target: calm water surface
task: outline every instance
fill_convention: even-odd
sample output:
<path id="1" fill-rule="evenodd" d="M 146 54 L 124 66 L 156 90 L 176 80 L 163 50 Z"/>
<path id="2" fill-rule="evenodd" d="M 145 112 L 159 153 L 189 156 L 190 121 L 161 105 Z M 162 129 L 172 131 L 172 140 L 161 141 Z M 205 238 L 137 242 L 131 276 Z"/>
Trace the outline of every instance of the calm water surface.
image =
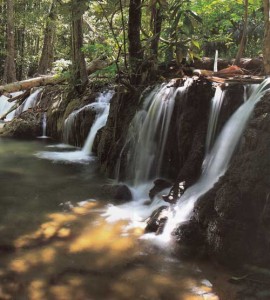
<path id="1" fill-rule="evenodd" d="M 38 151 L 47 150 L 46 141 L 21 141 L 1 139 L 0 146 L 0 299 L 27 299 L 42 300 L 46 299 L 81 300 L 104 299 L 115 300 L 130 299 L 175 300 L 219 299 L 215 292 L 212 281 L 195 263 L 183 263 L 157 249 L 146 241 L 138 239 L 142 233 L 139 228 L 123 233 L 124 222 L 109 224 L 100 216 L 105 210 L 106 204 L 100 197 L 101 185 L 108 181 L 97 170 L 95 161 L 84 164 L 63 164 L 40 159 L 35 156 Z"/>

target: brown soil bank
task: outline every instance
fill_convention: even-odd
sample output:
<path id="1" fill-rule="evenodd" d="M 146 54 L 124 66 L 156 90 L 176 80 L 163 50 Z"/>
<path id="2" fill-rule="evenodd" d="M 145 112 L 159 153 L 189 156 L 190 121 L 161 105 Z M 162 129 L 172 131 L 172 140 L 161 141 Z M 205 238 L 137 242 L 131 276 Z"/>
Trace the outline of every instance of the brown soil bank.
<path id="1" fill-rule="evenodd" d="M 194 210 L 194 214 L 192 219 L 188 224 L 182 225 L 182 232 L 180 238 L 181 245 L 185 245 L 188 249 L 193 248 L 193 253 L 201 250 L 221 262 L 228 265 L 235 266 L 246 262 L 259 264 L 270 265 L 270 239 L 269 235 L 270 223 L 270 94 L 268 93 L 257 105 L 239 146 L 238 151 L 234 157 L 229 168 L 225 174 L 212 189 L 200 198 Z"/>

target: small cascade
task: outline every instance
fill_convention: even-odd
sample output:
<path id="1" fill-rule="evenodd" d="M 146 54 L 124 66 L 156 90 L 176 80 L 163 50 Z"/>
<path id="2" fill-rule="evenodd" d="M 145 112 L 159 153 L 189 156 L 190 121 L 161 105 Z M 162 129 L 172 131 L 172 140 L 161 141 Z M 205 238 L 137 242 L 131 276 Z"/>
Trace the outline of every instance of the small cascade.
<path id="1" fill-rule="evenodd" d="M 175 98 L 179 93 L 184 95 L 193 80 L 189 78 L 185 82 L 184 86 L 176 88 L 174 86 L 174 82 L 170 82 L 169 84 L 162 84 L 161 86 L 157 87 L 145 97 L 142 110 L 138 111 L 131 123 L 129 128 L 127 140 L 124 148 L 128 145 L 129 149 L 128 159 L 130 162 L 128 168 L 128 178 L 132 178 L 134 187 L 160 175 L 170 122 L 175 102 Z"/>
<path id="2" fill-rule="evenodd" d="M 109 103 L 103 102 L 99 102 L 96 119 L 91 128 L 88 136 L 82 149 L 82 152 L 88 155 L 92 154 L 92 150 L 95 138 L 97 134 L 98 130 L 105 126 L 108 118 L 109 110 Z"/>
<path id="3" fill-rule="evenodd" d="M 42 90 L 42 88 L 39 88 L 28 97 L 25 100 L 17 109 L 13 111 L 9 114 L 7 116 L 6 120 L 11 120 L 15 117 L 20 115 L 22 112 L 26 111 L 30 108 L 31 108 L 35 107 L 39 99 L 39 97 L 38 97 Z"/>
<path id="4" fill-rule="evenodd" d="M 208 126 L 206 141 L 206 153 L 209 153 L 215 139 L 216 131 L 218 123 L 218 120 L 223 101 L 225 97 L 226 91 L 224 91 L 219 87 L 221 86 L 217 86 L 216 89 L 214 97 L 212 99 L 211 104 L 210 115 L 209 119 Z"/>
<path id="5" fill-rule="evenodd" d="M 12 107 L 16 105 L 16 102 L 10 102 L 7 100 L 11 99 L 3 95 L 1 96 L 0 97 L 0 117 L 6 114 Z M 17 93 L 12 93 L 11 96 L 14 97 L 18 96 L 23 93 L 21 92 L 15 92 Z M 6 118 L 6 120 L 10 120 L 11 119 L 7 117 L 11 114 L 9 114 Z"/>
<path id="6" fill-rule="evenodd" d="M 37 153 L 36 156 L 43 159 L 47 159 L 55 161 L 85 163 L 95 158 L 91 155 L 94 141 L 97 133 L 99 129 L 106 125 L 107 120 L 109 112 L 110 105 L 110 101 L 114 93 L 113 91 L 109 91 L 102 93 L 98 96 L 97 101 L 86 106 L 74 112 L 71 117 L 66 119 L 70 124 L 67 126 L 67 122 L 65 122 L 66 127 L 70 127 L 71 121 L 75 119 L 78 112 L 84 109 L 90 109 L 95 110 L 96 114 L 95 120 L 90 130 L 87 138 L 82 149 L 78 151 L 60 152 L 51 152 L 45 151 Z"/>
<path id="7" fill-rule="evenodd" d="M 87 110 L 91 110 L 92 108 L 92 104 L 89 104 L 79 109 L 72 112 L 66 119 L 64 123 L 63 136 L 63 141 L 65 144 L 69 144 L 71 139 L 72 131 L 73 127 L 76 122 L 77 117 L 80 112 Z"/>
<path id="8" fill-rule="evenodd" d="M 200 179 L 194 185 L 187 189 L 176 205 L 176 206 L 171 212 L 163 233 L 159 238 L 163 241 L 170 241 L 172 230 L 179 224 L 188 220 L 191 214 L 195 204 L 198 198 L 212 188 L 213 186 L 226 171 L 230 162 L 232 156 L 239 142 L 251 114 L 256 104 L 270 87 L 270 79 L 266 79 L 263 83 L 259 85 L 255 91 L 250 96 L 247 102 L 244 103 L 232 116 L 226 124 L 223 129 L 209 154 L 206 157 L 205 167 Z"/>
<path id="9" fill-rule="evenodd" d="M 47 139 L 49 137 L 47 136 L 46 136 L 47 120 L 47 116 L 46 112 L 44 112 L 42 118 L 42 136 L 37 137 L 43 139 Z"/>

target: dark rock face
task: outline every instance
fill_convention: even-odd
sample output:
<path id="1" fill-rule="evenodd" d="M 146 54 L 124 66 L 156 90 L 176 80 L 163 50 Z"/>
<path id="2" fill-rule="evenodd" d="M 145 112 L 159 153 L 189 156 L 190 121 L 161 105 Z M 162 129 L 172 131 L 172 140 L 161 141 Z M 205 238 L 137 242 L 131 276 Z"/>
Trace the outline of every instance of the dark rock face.
<path id="1" fill-rule="evenodd" d="M 130 92 L 126 91 L 120 86 L 118 90 L 111 100 L 109 116 L 105 128 L 102 130 L 99 144 L 97 148 L 97 153 L 101 166 L 102 171 L 104 171 L 110 176 L 115 177 L 115 170 L 118 159 L 125 142 L 129 125 L 137 110 L 139 106 L 140 91 L 136 92 Z M 122 174 L 126 164 L 125 157 L 123 157 L 122 168 L 120 171 L 120 179 Z"/>
<path id="2" fill-rule="evenodd" d="M 234 266 L 249 261 L 247 262 L 270 264 L 270 240 L 269 236 L 270 222 L 270 157 L 269 153 L 270 145 L 270 94 L 268 94 L 257 104 L 256 108 L 243 137 L 237 153 L 234 157 L 229 168 L 226 173 L 213 188 L 199 199 L 194 210 L 194 214 L 192 223 L 196 222 L 198 230 L 194 236 L 198 235 L 203 239 L 207 248 L 207 252 L 223 263 Z M 185 230 L 189 231 L 189 226 Z"/>
<path id="3" fill-rule="evenodd" d="M 164 160 L 163 171 L 169 178 L 175 178 L 182 181 L 184 180 L 193 182 L 200 172 L 203 157 L 207 127 L 207 123 L 211 99 L 215 91 L 211 88 L 211 84 L 203 81 L 194 81 L 185 97 L 181 96 L 176 97 L 176 102 L 171 122 Z"/>

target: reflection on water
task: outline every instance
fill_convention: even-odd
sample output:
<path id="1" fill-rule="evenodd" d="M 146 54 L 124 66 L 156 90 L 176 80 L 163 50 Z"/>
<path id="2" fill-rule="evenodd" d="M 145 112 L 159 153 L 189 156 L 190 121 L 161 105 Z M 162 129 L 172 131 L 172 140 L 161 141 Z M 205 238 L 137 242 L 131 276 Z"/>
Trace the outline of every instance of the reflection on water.
<path id="1" fill-rule="evenodd" d="M 104 183 L 104 178 L 97 173 L 94 165 L 70 165 L 56 164 L 36 158 L 33 154 L 45 147 L 41 142 L 28 142 L 5 140 L 0 140 L 0 185 L 1 189 L 0 206 L 0 252 L 1 256 L 0 273 L 0 299 L 33 300 L 55 299 L 72 300 L 104 299 L 115 300 L 130 299 L 175 300 L 220 299 L 214 294 L 212 285 L 194 264 L 180 262 L 138 238 L 143 233 L 139 228 L 131 229 L 123 235 L 123 228 L 125 221 L 114 223 L 107 223 L 101 215 L 106 210 L 101 200 L 86 200 L 92 198 L 98 198 L 99 185 Z"/>

